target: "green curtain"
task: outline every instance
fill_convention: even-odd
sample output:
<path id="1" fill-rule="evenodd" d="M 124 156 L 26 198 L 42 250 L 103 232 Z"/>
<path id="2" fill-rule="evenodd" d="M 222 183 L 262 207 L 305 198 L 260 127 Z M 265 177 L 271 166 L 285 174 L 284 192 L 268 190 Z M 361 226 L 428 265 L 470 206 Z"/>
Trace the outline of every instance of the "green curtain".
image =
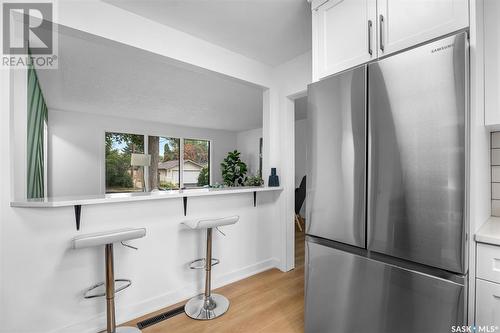
<path id="1" fill-rule="evenodd" d="M 38 80 L 35 69 L 31 65 L 28 69 L 28 82 L 27 139 L 27 198 L 40 198 L 44 196 L 44 128 L 48 118 L 48 110 Z"/>

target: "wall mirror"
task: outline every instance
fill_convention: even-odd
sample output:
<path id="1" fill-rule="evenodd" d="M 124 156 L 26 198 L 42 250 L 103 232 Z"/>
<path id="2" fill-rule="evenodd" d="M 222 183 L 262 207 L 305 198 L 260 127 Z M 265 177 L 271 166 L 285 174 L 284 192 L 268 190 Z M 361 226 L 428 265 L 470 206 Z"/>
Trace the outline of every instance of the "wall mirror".
<path id="1" fill-rule="evenodd" d="M 30 69 L 28 83 L 28 198 L 47 196 L 52 197 L 150 191 L 164 191 L 188 188 L 216 187 L 222 185 L 257 185 L 262 173 L 262 137 L 263 87 L 258 86 L 99 37 L 60 27 L 59 32 L 59 69 Z M 238 170 L 243 171 L 244 177 L 234 178 Z"/>

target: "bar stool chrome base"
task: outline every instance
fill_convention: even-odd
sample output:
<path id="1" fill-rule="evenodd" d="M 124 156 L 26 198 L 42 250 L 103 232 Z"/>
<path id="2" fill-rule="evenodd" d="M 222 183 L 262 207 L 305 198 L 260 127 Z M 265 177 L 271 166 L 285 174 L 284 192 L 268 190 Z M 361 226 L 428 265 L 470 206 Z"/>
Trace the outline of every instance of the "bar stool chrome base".
<path id="1" fill-rule="evenodd" d="M 127 327 L 124 326 L 120 327 L 116 327 L 115 332 L 118 333 L 142 333 L 140 332 L 142 331 L 135 327 Z"/>
<path id="2" fill-rule="evenodd" d="M 214 319 L 221 316 L 227 312 L 230 303 L 228 299 L 222 295 L 216 294 L 211 294 L 207 299 L 203 293 L 192 298 L 186 303 L 185 308 L 185 313 L 191 318 L 199 320 L 209 320 Z"/>

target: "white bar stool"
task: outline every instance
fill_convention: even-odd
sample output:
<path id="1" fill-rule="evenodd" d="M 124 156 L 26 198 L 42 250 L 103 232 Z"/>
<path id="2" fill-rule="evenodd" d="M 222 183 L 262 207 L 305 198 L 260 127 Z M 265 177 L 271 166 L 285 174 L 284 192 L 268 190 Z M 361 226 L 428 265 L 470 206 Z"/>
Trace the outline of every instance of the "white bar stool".
<path id="1" fill-rule="evenodd" d="M 234 224 L 239 220 L 239 216 L 231 216 L 229 217 L 206 219 L 184 221 L 180 223 L 191 229 L 207 229 L 206 252 L 206 258 L 194 260 L 189 267 L 192 269 L 205 269 L 205 292 L 192 298 L 185 304 L 185 312 L 190 318 L 201 320 L 208 320 L 216 318 L 224 314 L 229 309 L 229 300 L 225 297 L 221 295 L 211 293 L 211 267 L 219 263 L 218 259 L 212 259 L 212 229 L 221 226 Z M 194 264 L 202 262 L 202 265 L 198 266 Z"/>
<path id="2" fill-rule="evenodd" d="M 106 276 L 105 286 L 106 290 L 104 294 L 93 295 L 89 295 L 89 292 L 103 285 L 105 283 L 99 283 L 88 289 L 84 296 L 86 298 L 90 298 L 106 296 L 107 308 L 107 333 L 140 333 L 140 329 L 133 327 L 116 327 L 115 306 L 114 298 L 116 293 L 125 289 L 130 286 L 132 282 L 130 280 L 122 279 L 115 280 L 122 282 L 127 282 L 128 284 L 120 288 L 115 291 L 113 243 L 121 242 L 125 246 L 135 249 L 138 249 L 123 243 L 125 241 L 144 237 L 146 233 L 146 229 L 142 228 L 128 228 L 83 235 L 75 237 L 72 241 L 72 245 L 74 249 L 78 249 L 97 246 L 105 246 Z"/>

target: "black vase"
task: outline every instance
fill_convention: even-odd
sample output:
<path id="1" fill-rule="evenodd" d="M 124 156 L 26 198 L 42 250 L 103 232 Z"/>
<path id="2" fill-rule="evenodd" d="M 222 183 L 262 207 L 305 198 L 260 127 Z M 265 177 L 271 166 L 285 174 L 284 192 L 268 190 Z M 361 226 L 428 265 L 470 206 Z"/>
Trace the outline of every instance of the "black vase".
<path id="1" fill-rule="evenodd" d="M 268 186 L 271 187 L 278 187 L 279 185 L 279 178 L 277 174 L 276 176 L 276 168 L 271 168 L 271 174 L 269 177 L 268 182 Z"/>

